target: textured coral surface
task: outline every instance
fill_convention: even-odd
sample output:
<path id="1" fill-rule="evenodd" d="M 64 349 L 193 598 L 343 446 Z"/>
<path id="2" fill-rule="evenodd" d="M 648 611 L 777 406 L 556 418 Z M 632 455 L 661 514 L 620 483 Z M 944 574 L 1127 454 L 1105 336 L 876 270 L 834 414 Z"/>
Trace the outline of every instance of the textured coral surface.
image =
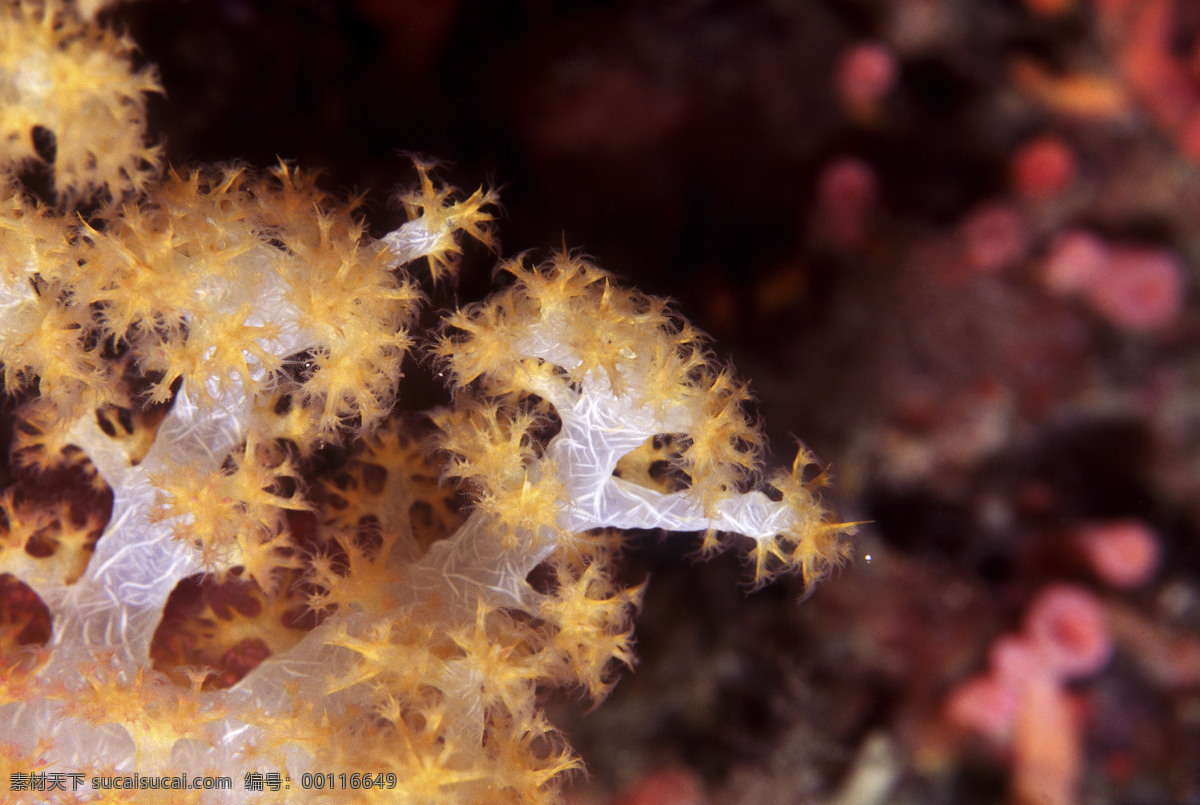
<path id="1" fill-rule="evenodd" d="M 548 692 L 566 688 L 598 703 L 633 659 L 632 620 L 643 590 L 616 577 L 629 529 L 702 532 L 704 551 L 744 541 L 754 584 L 794 570 L 809 585 L 846 557 L 849 526 L 836 521 L 815 494 L 823 481 L 802 449 L 789 470 L 766 471 L 747 386 L 713 355 L 709 342 L 663 299 L 639 293 L 565 248 L 539 266 L 519 257 L 502 262 L 495 294 L 457 309 L 429 312 L 428 295 L 454 280 L 465 248 L 495 246 L 496 193 L 459 193 L 435 179 L 427 162 L 415 160 L 416 183 L 396 196 L 408 222 L 374 236 L 358 203 L 323 191 L 312 174 L 281 160 L 274 167 L 166 165 L 160 147 L 147 145 L 145 102 L 161 89 L 152 69 L 135 64 L 133 45 L 87 7 L 31 0 L 3 5 L 0 76 L 5 95 L 0 250 L 0 347 L 10 459 L 0 513 L 3 592 L 3 770 L 11 801 L 352 801 L 446 803 L 554 801 L 580 759 L 544 712 Z M 421 414 L 398 410 L 406 358 L 433 369 L 449 390 L 441 405 Z"/>

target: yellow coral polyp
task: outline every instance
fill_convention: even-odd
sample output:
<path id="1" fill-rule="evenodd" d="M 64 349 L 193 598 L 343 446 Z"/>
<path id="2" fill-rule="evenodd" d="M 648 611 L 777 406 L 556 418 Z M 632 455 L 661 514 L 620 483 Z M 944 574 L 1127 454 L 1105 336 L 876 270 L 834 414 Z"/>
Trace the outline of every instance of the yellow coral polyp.
<path id="1" fill-rule="evenodd" d="M 491 229 L 492 211 L 498 203 L 498 196 L 492 191 L 476 190 L 472 195 L 461 201 L 455 198 L 453 190 L 447 187 L 436 187 L 431 175 L 433 164 L 417 159 L 414 164 L 418 172 L 420 184 L 416 189 L 403 193 L 399 197 L 411 221 L 420 221 L 422 237 L 428 240 L 425 249 L 432 280 L 437 282 L 456 273 L 459 260 L 462 254 L 461 237 L 456 237 L 453 233 L 475 240 L 491 248 L 495 248 L 495 239 Z"/>
<path id="2" fill-rule="evenodd" d="M 154 175 L 160 158 L 157 147 L 145 144 L 145 95 L 162 91 L 152 68 L 133 69 L 132 58 L 134 47 L 131 40 L 82 20 L 74 4 L 54 0 L 13 2 L 8 0 L 0 8 L 0 162 L 9 172 L 41 158 L 34 141 L 35 129 L 42 128 L 54 136 L 55 153 L 52 167 L 59 192 L 71 198 L 85 198 L 101 191 L 116 196 L 141 190 Z"/>

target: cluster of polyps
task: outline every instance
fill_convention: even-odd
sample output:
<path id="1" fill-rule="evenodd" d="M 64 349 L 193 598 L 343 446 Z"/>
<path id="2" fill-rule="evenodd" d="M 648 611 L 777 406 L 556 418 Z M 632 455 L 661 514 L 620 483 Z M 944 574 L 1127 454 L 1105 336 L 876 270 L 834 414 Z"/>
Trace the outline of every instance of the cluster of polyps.
<path id="1" fill-rule="evenodd" d="M 282 165 L 262 177 L 239 167 L 164 173 L 152 148 L 77 186 L 60 173 L 56 205 L 38 204 L 13 177 L 0 212 L 0 352 L 6 392 L 17 394 L 11 464 L 20 481 L 0 497 L 0 567 L 27 602 L 40 597 L 51 635 L 31 652 L 24 619 L 10 617 L 1 646 L 7 673 L 0 685 L 1 772 L 85 774 L 80 791 L 30 793 L 34 800 L 88 798 L 90 775 L 231 776 L 279 772 L 291 779 L 286 801 L 329 796 L 421 802 L 545 801 L 577 761 L 540 712 L 538 689 L 575 686 L 597 699 L 611 686 L 614 666 L 632 661 L 630 614 L 640 590 L 617 586 L 611 571 L 624 527 L 677 530 L 743 535 L 751 540 L 755 581 L 795 568 L 811 581 L 844 556 L 846 526 L 832 521 L 803 477 L 806 461 L 763 478 L 760 431 L 746 416 L 747 389 L 713 361 L 702 337 L 660 300 L 623 288 L 602 270 L 564 253 L 538 269 L 510 263 L 511 282 L 487 301 L 452 313 L 423 348 L 451 379 L 454 401 L 426 418 L 432 435 L 415 440 L 393 411 L 403 355 L 418 343 L 408 332 L 423 297 L 409 271 L 427 260 L 435 279 L 452 270 L 464 236 L 489 241 L 490 193 L 462 197 L 435 185 L 423 166 L 420 185 L 402 198 L 411 220 L 382 238 L 372 238 L 349 204 L 330 199 L 306 176 Z M 69 62 L 70 86 L 40 85 L 29 104 L 84 97 L 92 127 L 112 126 L 141 143 L 141 97 L 154 83 L 129 70 L 127 42 L 96 34 L 67 6 L 34 2 L 0 18 L 7 49 L 42 41 L 42 62 Z M 116 80 L 75 68 L 98 52 L 136 76 L 97 123 L 95 98 Z M 385 789 L 299 790 L 312 773 L 379 772 Z M 245 608 L 210 596 L 189 619 L 170 611 L 179 589 L 205 583 L 252 601 Z M 444 484 L 457 483 L 469 502 L 469 514 L 439 512 L 438 461 Z M 58 102 L 44 125 L 71 125 L 70 103 Z M 16 62 L 0 52 L 0 70 L 29 70 L 26 51 Z M 194 790 L 180 798 L 237 798 L 237 793 Z M 56 34 L 39 39 L 21 35 L 23 25 Z M 4 165 L 37 158 L 21 150 Z"/>

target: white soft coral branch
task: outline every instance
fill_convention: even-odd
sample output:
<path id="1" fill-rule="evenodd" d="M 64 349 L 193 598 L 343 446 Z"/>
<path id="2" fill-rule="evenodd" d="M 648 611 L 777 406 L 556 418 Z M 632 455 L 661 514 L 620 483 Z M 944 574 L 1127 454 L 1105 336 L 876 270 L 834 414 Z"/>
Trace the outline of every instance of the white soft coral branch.
<path id="1" fill-rule="evenodd" d="M 86 454 L 114 494 L 112 515 L 84 574 L 72 585 L 37 589 L 56 618 L 48 658 L 39 675 L 45 690 L 58 693 L 0 706 L 0 729 L 13 736 L 57 736 L 47 758 L 66 768 L 136 768 L 137 743 L 118 724 L 94 725 L 64 715 L 64 698 L 84 684 L 82 670 L 100 667 L 111 677 L 129 680 L 150 669 L 149 648 L 170 594 L 180 581 L 205 569 L 198 547 L 177 537 L 183 518 L 163 516 L 162 490 L 155 480 L 215 472 L 248 433 L 256 399 L 240 375 L 213 364 L 210 375 L 186 377 L 143 460 L 136 464 L 99 426 L 94 413 L 79 417 L 69 428 L 69 440 Z M 285 710 L 294 701 L 286 690 L 299 671 L 322 691 L 331 649 L 319 650 L 319 640 L 310 640 L 264 666 L 233 691 L 195 695 L 229 714 L 210 725 L 214 744 L 208 751 L 191 746 L 181 756 L 197 773 L 226 765 L 260 734 L 237 715 Z M 267 383 L 267 369 L 256 355 L 267 354 L 281 359 L 318 345 L 296 308 L 287 301 L 287 277 L 268 259 L 249 269 L 260 283 L 251 294 L 256 303 L 245 324 L 270 324 L 269 334 L 244 352 L 252 385 Z M 419 218 L 402 226 L 387 239 L 397 268 L 444 248 L 445 237 L 428 237 L 428 224 Z M 26 310 L 38 300 L 27 276 L 19 273 L 0 283 L 0 312 Z"/>
<path id="2" fill-rule="evenodd" d="M 449 590 L 457 613 L 470 613 L 480 604 L 532 608 L 540 597 L 526 581 L 528 574 L 555 551 L 562 537 L 602 528 L 729 532 L 749 537 L 765 547 L 783 533 L 800 531 L 825 515 L 824 509 L 802 510 L 789 500 L 774 501 L 762 491 L 730 492 L 713 503 L 691 488 L 669 494 L 634 484 L 613 475 L 619 460 L 656 434 L 688 435 L 704 415 L 683 399 L 656 399 L 651 384 L 651 361 L 628 349 L 617 366 L 619 392 L 609 372 L 593 368 L 573 383 L 563 379 L 583 362 L 566 335 L 571 332 L 570 311 L 563 310 L 520 324 L 495 338 L 507 337 L 512 370 L 527 360 L 542 362 L 543 371 L 522 373 L 524 389 L 553 405 L 562 425 L 528 475 L 561 490 L 552 526 L 516 533 L 500 528 L 494 518 L 478 509 L 455 535 L 433 546 L 395 591 L 399 597 L 415 600 Z"/>

